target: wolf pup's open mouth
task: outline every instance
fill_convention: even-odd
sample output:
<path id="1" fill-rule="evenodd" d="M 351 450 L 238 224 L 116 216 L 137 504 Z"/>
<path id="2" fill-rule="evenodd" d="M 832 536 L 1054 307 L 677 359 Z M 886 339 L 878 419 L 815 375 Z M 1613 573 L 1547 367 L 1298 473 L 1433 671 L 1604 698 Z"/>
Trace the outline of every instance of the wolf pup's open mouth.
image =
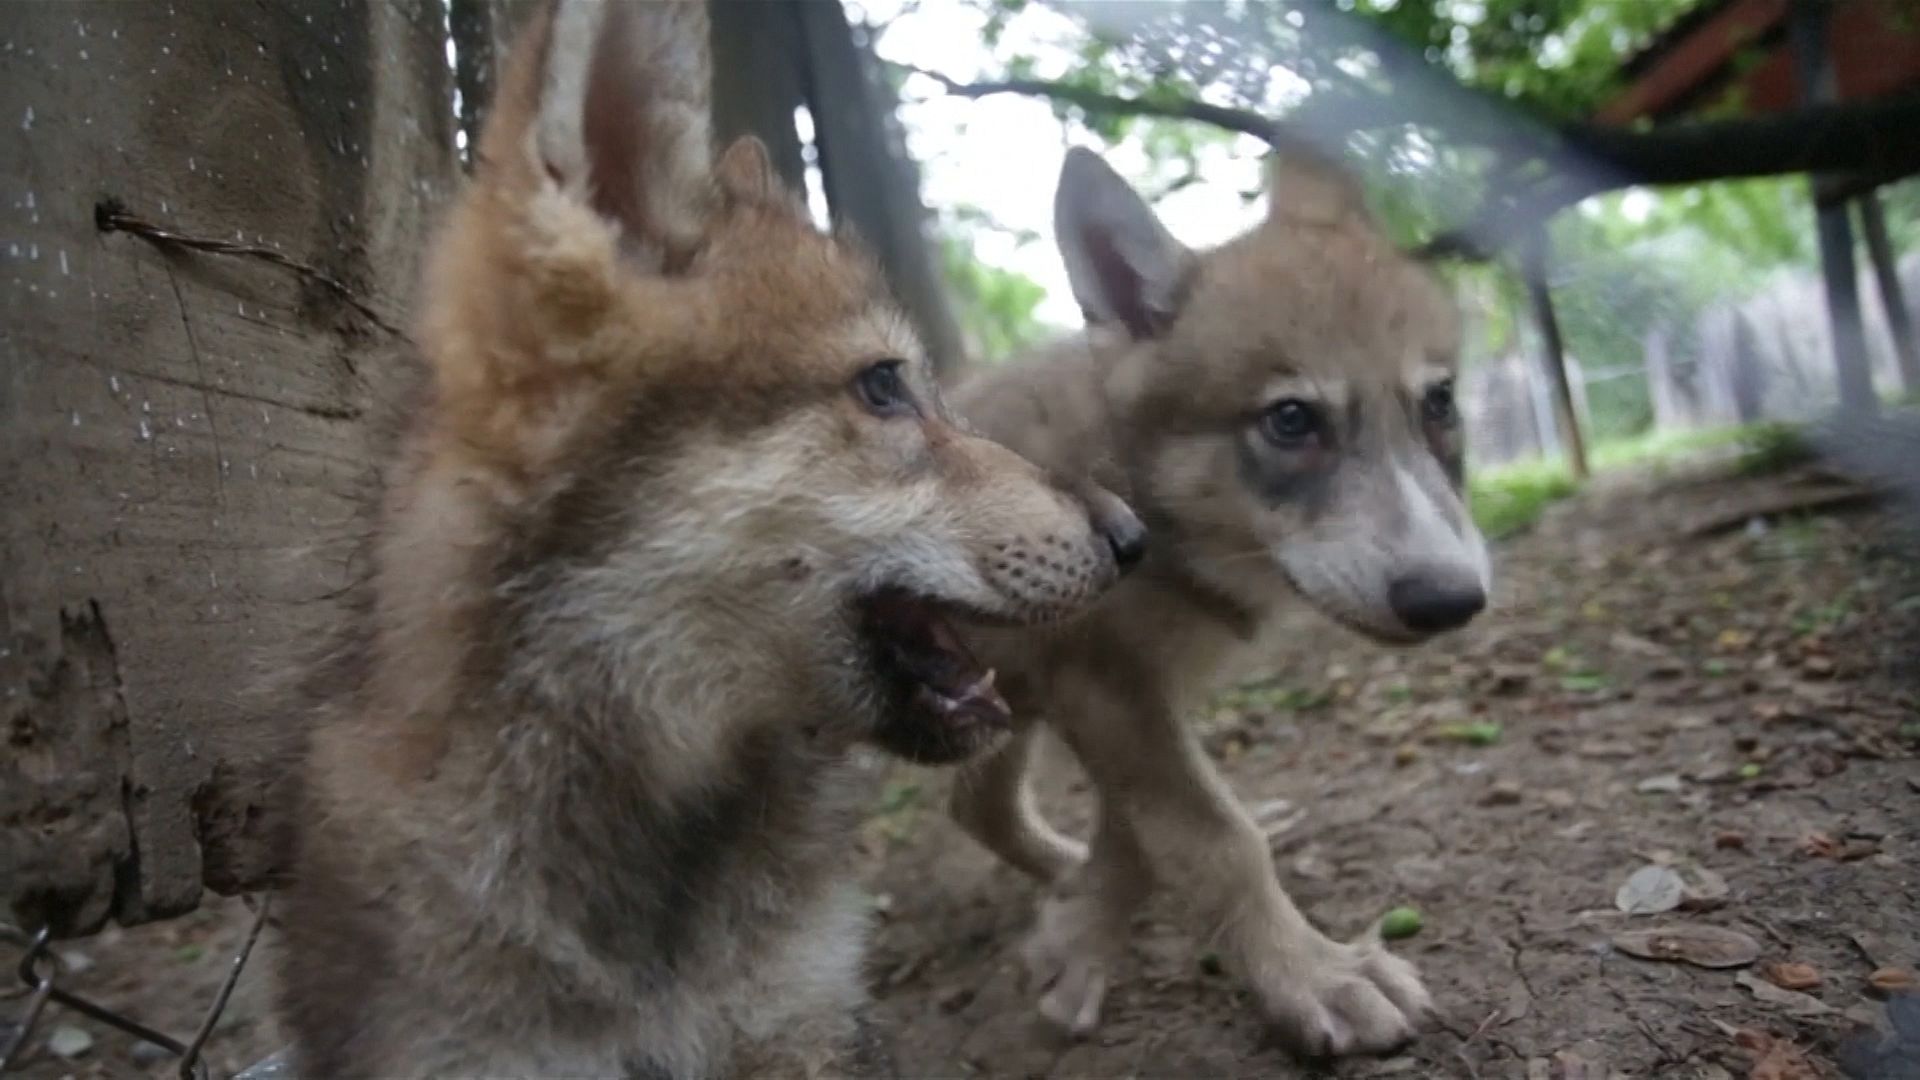
<path id="1" fill-rule="evenodd" d="M 984 668 L 962 641 L 953 621 L 973 618 L 965 609 L 896 588 L 887 588 L 864 597 L 859 605 L 863 632 L 872 647 L 877 673 L 890 700 L 874 736 L 885 749 L 911 759 L 931 763 L 952 761 L 970 755 L 1012 725 L 1011 709 L 994 687 L 994 672 Z"/>

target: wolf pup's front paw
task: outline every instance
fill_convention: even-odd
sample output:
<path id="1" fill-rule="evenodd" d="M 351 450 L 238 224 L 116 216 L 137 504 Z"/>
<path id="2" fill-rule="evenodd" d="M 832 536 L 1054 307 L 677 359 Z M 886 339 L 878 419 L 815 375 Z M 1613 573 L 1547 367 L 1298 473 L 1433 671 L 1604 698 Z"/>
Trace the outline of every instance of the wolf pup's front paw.
<path id="1" fill-rule="evenodd" d="M 1385 1053 L 1410 1042 L 1431 1011 L 1432 1001 L 1412 963 L 1389 953 L 1376 938 L 1346 944 L 1335 942 L 1311 930 L 1310 936 L 1294 942 L 1251 974 L 1266 1017 L 1280 1038 L 1297 1053 L 1309 1057 Z"/>
<path id="2" fill-rule="evenodd" d="M 1021 950 L 1030 984 L 1043 991 L 1038 1009 L 1050 1023 L 1076 1038 L 1084 1037 L 1097 1029 L 1107 987 L 1110 962 L 1118 944 L 1101 931 L 1102 920 L 1095 899 L 1085 895 L 1046 898 L 1040 907 L 1038 924 Z"/>

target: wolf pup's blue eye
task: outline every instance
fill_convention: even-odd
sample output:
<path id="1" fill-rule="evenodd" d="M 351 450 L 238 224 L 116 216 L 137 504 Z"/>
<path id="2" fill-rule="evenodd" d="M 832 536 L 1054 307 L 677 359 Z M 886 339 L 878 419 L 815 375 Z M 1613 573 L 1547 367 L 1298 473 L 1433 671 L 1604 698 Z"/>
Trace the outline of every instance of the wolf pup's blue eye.
<path id="1" fill-rule="evenodd" d="M 1261 413 L 1258 423 L 1259 431 L 1267 441 L 1277 447 L 1290 449 L 1298 448 L 1320 431 L 1321 423 L 1319 414 L 1315 407 L 1297 399 L 1284 399 L 1269 406 Z"/>
<path id="2" fill-rule="evenodd" d="M 1454 397 L 1452 380 L 1447 380 L 1433 385 L 1426 390 L 1422 402 L 1423 417 L 1430 423 L 1440 426 L 1450 426 L 1456 422 L 1458 418 Z"/>
<path id="3" fill-rule="evenodd" d="M 901 374 L 902 360 L 890 359 L 872 364 L 860 371 L 854 381 L 855 394 L 866 408 L 876 416 L 887 417 L 917 414 L 911 391 Z"/>

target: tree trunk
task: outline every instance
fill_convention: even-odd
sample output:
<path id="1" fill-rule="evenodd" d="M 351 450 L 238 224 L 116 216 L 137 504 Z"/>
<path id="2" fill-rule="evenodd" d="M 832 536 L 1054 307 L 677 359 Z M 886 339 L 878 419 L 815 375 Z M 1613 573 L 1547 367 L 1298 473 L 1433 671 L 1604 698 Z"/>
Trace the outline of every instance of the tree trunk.
<path id="1" fill-rule="evenodd" d="M 792 189 L 805 195 L 805 162 L 795 124 L 795 110 L 805 105 L 803 65 L 806 58 L 798 10 L 790 4 L 750 2 L 746 0 L 709 0 L 714 78 L 713 99 L 716 148 L 723 148 L 741 135 L 753 134 L 766 144 L 776 170 Z"/>
<path id="2" fill-rule="evenodd" d="M 966 352 L 936 251 L 927 234 L 927 212 L 920 198 L 916 172 L 899 143 L 892 119 L 896 103 L 869 51 L 856 41 L 840 0 L 798 0 L 790 6 L 799 14 L 806 48 L 807 96 L 811 105 L 824 184 L 835 223 L 849 225 L 877 254 L 895 294 L 917 326 L 937 371 L 944 375 L 958 370 Z"/>
<path id="3" fill-rule="evenodd" d="M 362 484 L 380 465 L 369 417 L 395 398 L 410 363 L 403 328 L 427 231 L 457 179 L 444 17 L 436 0 L 329 4 L 10 4 L 0 71 L 0 181 L 9 192 L 13 282 L 0 301 L 0 505 L 6 508 L 0 563 L 0 706 L 8 744 L 0 756 L 0 893 L 19 925 L 69 933 L 183 912 L 199 902 L 203 879 L 223 890 L 254 886 L 266 866 L 262 806 L 290 718 L 240 705 L 261 658 L 306 642 L 360 568 L 347 562 Z M 297 271 L 262 258 L 197 252 L 144 230 L 143 223 L 186 235 L 252 246 L 303 264 Z"/>

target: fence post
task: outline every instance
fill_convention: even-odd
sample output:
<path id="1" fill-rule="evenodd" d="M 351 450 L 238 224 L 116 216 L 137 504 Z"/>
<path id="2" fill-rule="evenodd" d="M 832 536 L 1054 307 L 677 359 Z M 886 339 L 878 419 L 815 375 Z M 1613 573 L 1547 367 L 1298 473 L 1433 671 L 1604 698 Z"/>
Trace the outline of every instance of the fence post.
<path id="1" fill-rule="evenodd" d="M 1525 245 L 1522 271 L 1541 341 L 1542 364 L 1553 390 L 1556 424 L 1572 473 L 1576 478 L 1585 479 L 1589 474 L 1585 443 L 1578 419 L 1566 370 L 1562 337 L 1553 307 L 1546 267 L 1548 243 L 1545 228 L 1541 226 L 1532 231 Z"/>
<path id="2" fill-rule="evenodd" d="M 1861 223 L 1884 307 L 1904 391 L 1909 394 L 1920 394 L 1920 341 L 1916 341 L 1915 333 L 1879 198 L 1877 191 L 1868 191 L 1859 198 Z"/>
<path id="3" fill-rule="evenodd" d="M 1656 431 L 1678 426 L 1679 407 L 1674 398 L 1672 362 L 1670 358 L 1668 332 L 1664 327 L 1654 327 L 1647 332 L 1643 341 L 1643 355 L 1653 414 L 1653 426 Z"/>
<path id="4" fill-rule="evenodd" d="M 1826 195 L 1828 177 L 1814 176 L 1809 179 L 1816 211 L 1818 238 L 1842 411 L 1871 413 L 1878 407 L 1867 356 L 1860 308 L 1851 224 L 1844 202 Z M 1830 60 L 1827 33 L 1830 0 L 1795 0 L 1791 8 L 1789 29 L 1802 98 L 1806 104 L 1831 103 L 1838 95 Z"/>

